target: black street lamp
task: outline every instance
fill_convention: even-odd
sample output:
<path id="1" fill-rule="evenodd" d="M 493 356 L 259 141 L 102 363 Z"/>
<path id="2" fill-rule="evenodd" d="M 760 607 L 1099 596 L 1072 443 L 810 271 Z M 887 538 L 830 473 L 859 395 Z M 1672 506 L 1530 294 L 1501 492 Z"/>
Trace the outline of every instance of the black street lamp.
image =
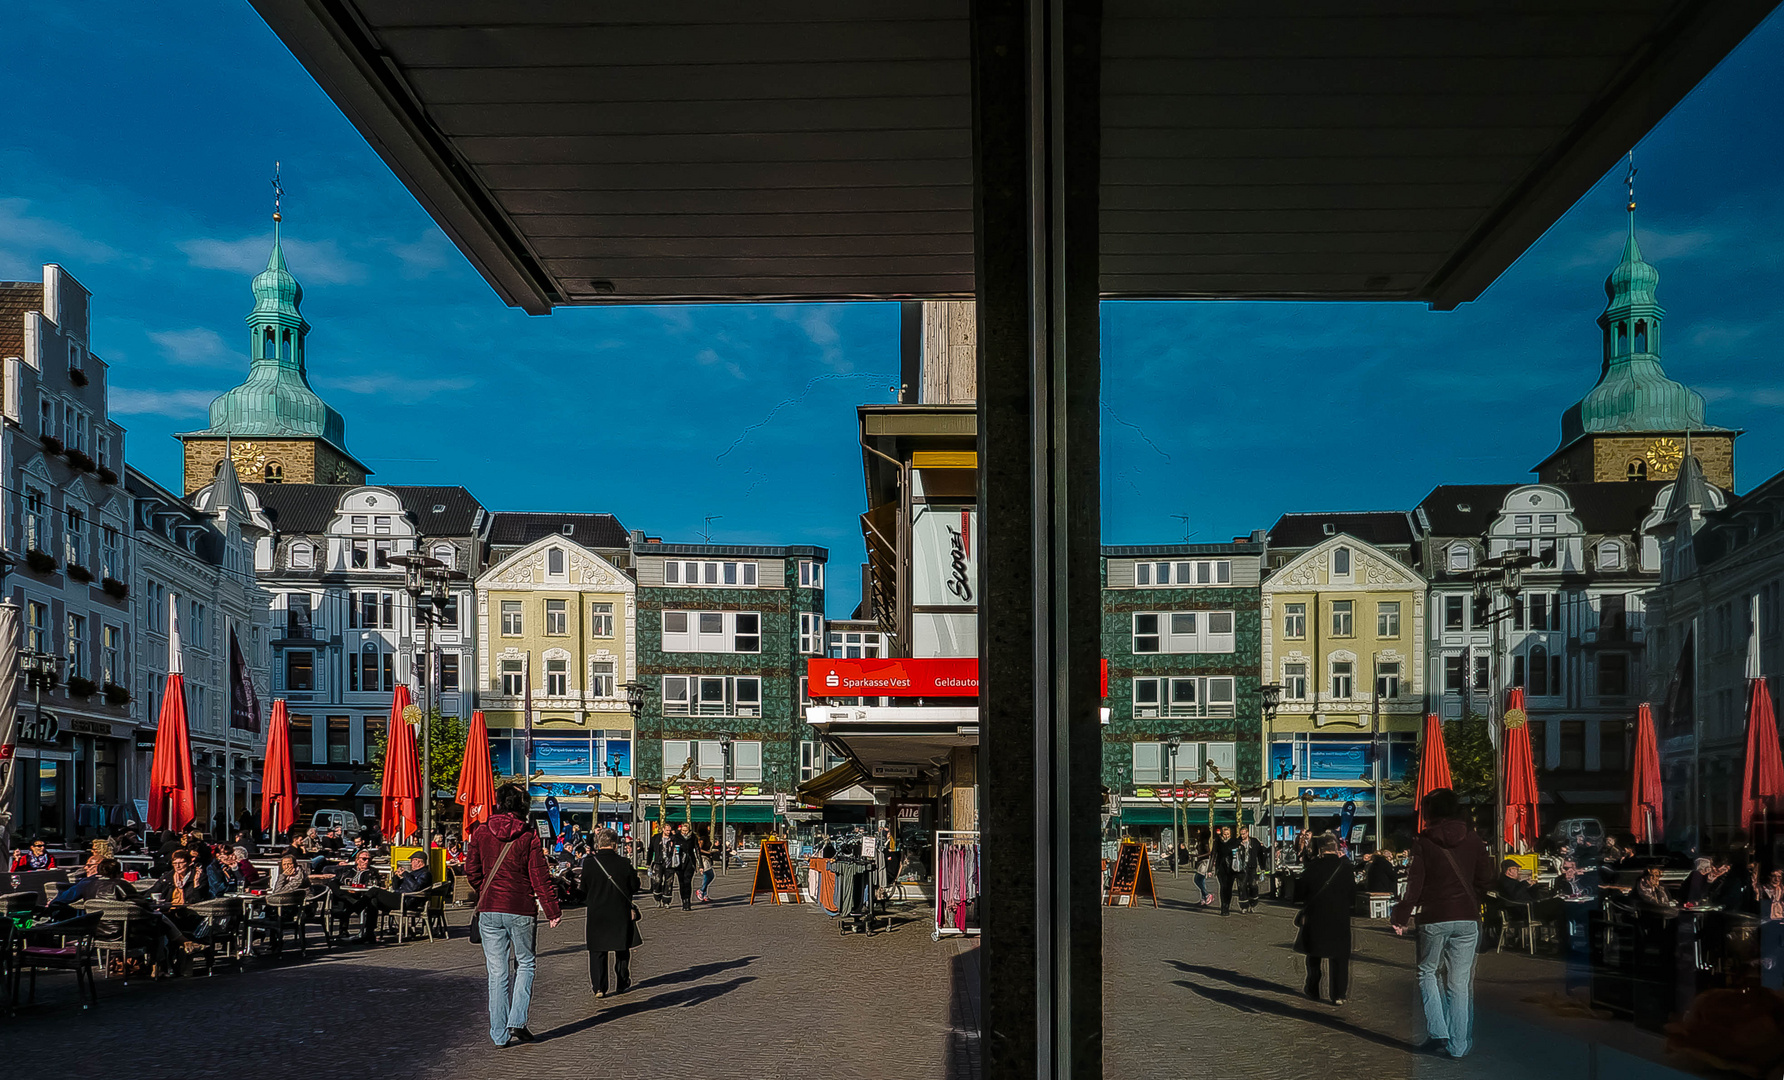
<path id="1" fill-rule="evenodd" d="M 735 734 L 728 729 L 719 731 L 719 739 L 722 751 L 722 772 L 720 792 L 720 816 L 721 822 L 718 843 L 721 855 L 721 866 L 723 870 L 729 871 L 729 856 L 725 841 L 728 831 L 728 804 L 729 784 L 733 770 L 731 760 Z"/>
<path id="2" fill-rule="evenodd" d="M 641 801 L 636 768 L 639 726 L 646 703 L 646 684 L 634 680 L 627 682 L 622 686 L 633 722 L 634 771 L 631 792 L 633 835 L 633 847 L 635 855 L 643 850 L 640 844 L 639 831 L 639 816 L 641 812 Z M 617 759 L 615 759 L 615 785 L 617 790 Z M 658 809 L 661 815 L 661 801 Z"/>
<path id="3" fill-rule="evenodd" d="M 1277 778 L 1272 767 L 1274 739 L 1274 721 L 1279 710 L 1284 688 L 1280 683 L 1267 683 L 1259 687 L 1260 705 L 1265 725 L 1265 737 L 1263 749 L 1263 771 L 1266 782 L 1266 795 L 1269 800 L 1268 808 L 1272 858 L 1277 835 L 1275 786 Z"/>
<path id="4" fill-rule="evenodd" d="M 1503 705 L 1496 695 L 1501 694 L 1507 665 L 1504 622 L 1515 615 L 1523 585 L 1522 577 L 1524 570 L 1543 561 L 1530 552 L 1510 549 L 1497 558 L 1485 560 L 1471 575 L 1476 606 L 1486 603 L 1493 636 L 1490 657 L 1490 671 L 1497 669 L 1488 686 L 1488 710 L 1503 713 Z M 1494 754 L 1495 817 L 1495 852 L 1502 855 L 1505 794 L 1501 754 Z M 1495 591 L 1507 601 L 1502 610 L 1493 610 L 1492 601 Z"/>
<path id="5" fill-rule="evenodd" d="M 1168 788 L 1172 810 L 1172 836 L 1169 842 L 1169 854 L 1172 873 L 1176 874 L 1179 870 L 1177 852 L 1181 837 L 1179 818 L 1179 809 L 1181 802 L 1178 793 L 1177 757 L 1185 736 L 1174 733 L 1166 737 L 1165 746 L 1169 754 Z"/>
<path id="6" fill-rule="evenodd" d="M 434 787 L 431 770 L 431 733 L 428 718 L 438 697 L 434 673 L 432 636 L 434 626 L 443 621 L 450 598 L 449 583 L 460 576 L 449 570 L 441 560 L 418 554 L 391 556 L 388 562 L 405 570 L 405 588 L 413 602 L 416 622 L 420 624 L 423 634 L 419 681 L 422 693 L 422 715 L 420 749 L 423 795 L 421 818 L 422 847 L 432 848 Z"/>

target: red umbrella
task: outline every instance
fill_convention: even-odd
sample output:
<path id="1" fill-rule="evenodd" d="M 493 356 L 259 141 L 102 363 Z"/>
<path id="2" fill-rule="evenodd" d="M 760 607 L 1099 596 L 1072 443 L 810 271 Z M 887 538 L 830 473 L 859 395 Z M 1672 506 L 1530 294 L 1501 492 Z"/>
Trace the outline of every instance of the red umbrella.
<path id="1" fill-rule="evenodd" d="M 1781 754 L 1778 731 L 1766 678 L 1750 679 L 1749 718 L 1741 806 L 1741 828 L 1750 831 L 1757 816 L 1777 811 L 1784 802 L 1784 758 Z"/>
<path id="2" fill-rule="evenodd" d="M 1505 813 L 1503 840 L 1508 850 L 1533 850 L 1538 836 L 1537 793 L 1523 689 L 1516 686 L 1509 691 L 1505 721 L 1504 755 Z"/>
<path id="3" fill-rule="evenodd" d="M 408 688 L 399 685 L 394 691 L 384 755 L 384 770 L 380 788 L 380 830 L 388 839 L 404 838 L 417 829 L 419 820 L 418 804 L 423 791 L 413 729 L 404 715 L 410 704 Z"/>
<path id="4" fill-rule="evenodd" d="M 1645 702 L 1639 706 L 1636 727 L 1635 755 L 1633 764 L 1630 814 L 1631 830 L 1638 843 L 1658 844 L 1664 831 L 1663 810 L 1663 795 L 1657 745 L 1650 705 Z"/>
<path id="5" fill-rule="evenodd" d="M 1453 786 L 1441 723 L 1436 714 L 1428 714 L 1425 722 L 1420 761 L 1418 791 L 1419 804 L 1418 813 L 1418 826 L 1421 831 L 1425 826 L 1423 807 L 1424 797 L 1432 791 Z"/>
<path id="6" fill-rule="evenodd" d="M 297 812 L 297 788 L 290 747 L 286 702 L 278 698 L 273 705 L 269 722 L 263 767 L 261 821 L 275 842 L 283 830 L 289 830 L 295 821 Z"/>
<path id="7" fill-rule="evenodd" d="M 460 769 L 455 801 L 464 807 L 464 831 L 467 836 L 474 824 L 488 821 L 492 814 L 495 794 L 490 748 L 485 719 L 481 709 L 473 712 L 472 724 L 467 738 L 463 762 Z"/>
<path id="8" fill-rule="evenodd" d="M 159 716 L 150 777 L 148 814 L 150 827 L 157 830 L 182 828 L 196 817 L 195 787 L 188 732 L 182 672 L 174 671 L 167 675 Z"/>

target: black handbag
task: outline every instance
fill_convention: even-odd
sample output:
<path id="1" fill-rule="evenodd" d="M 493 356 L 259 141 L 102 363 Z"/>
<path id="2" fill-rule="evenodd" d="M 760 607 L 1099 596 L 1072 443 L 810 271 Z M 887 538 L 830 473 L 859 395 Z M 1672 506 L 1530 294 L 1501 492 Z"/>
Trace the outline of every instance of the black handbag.
<path id="1" fill-rule="evenodd" d="M 628 948 L 634 948 L 642 944 L 643 940 L 638 925 L 642 918 L 642 914 L 636 903 L 630 903 L 630 914 Z M 591 855 L 591 859 L 613 886 L 616 892 L 620 891 L 616 882 L 609 871 L 599 862 L 598 855 Z"/>
<path id="2" fill-rule="evenodd" d="M 513 843 L 511 839 L 504 844 L 491 868 L 472 913 L 469 936 L 471 943 L 482 944 L 480 924 L 483 896 L 487 892 Z"/>

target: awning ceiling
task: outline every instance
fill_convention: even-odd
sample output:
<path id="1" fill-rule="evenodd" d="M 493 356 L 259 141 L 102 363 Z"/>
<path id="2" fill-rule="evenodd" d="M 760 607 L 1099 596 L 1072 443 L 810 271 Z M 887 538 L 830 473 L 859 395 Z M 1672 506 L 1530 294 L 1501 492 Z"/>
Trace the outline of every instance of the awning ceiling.
<path id="1" fill-rule="evenodd" d="M 506 300 L 536 313 L 561 303 L 969 296 L 974 289 L 968 0 L 844 4 L 544 0 L 522 6 L 453 0 L 253 0 L 264 18 Z M 1254 3 L 1105 0 L 1102 79 L 1101 290 L 1110 297 L 1230 297 L 1419 300 L 1447 307 L 1476 296 L 1773 8 L 1771 0 L 1562 0 L 1514 6 L 1477 0 L 1309 5 L 1264 14 Z"/>

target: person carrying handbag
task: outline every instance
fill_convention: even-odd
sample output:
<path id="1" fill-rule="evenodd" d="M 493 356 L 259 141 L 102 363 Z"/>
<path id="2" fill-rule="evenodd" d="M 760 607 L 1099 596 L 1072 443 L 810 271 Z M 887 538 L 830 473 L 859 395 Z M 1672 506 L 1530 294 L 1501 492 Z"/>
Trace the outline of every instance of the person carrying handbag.
<path id="1" fill-rule="evenodd" d="M 596 998 L 609 997 L 608 953 L 614 954 L 613 972 L 616 980 L 612 994 L 624 994 L 631 985 L 630 951 L 643 941 L 638 925 L 641 914 L 632 899 L 639 889 L 639 880 L 635 868 L 617 852 L 617 836 L 612 829 L 600 828 L 594 832 L 594 849 L 584 860 L 583 879 L 587 893 L 586 943 L 589 953 L 589 966 L 592 989 Z"/>
<path id="2" fill-rule="evenodd" d="M 1320 835 L 1311 846 L 1315 856 L 1306 866 L 1299 880 L 1300 911 L 1294 920 L 1299 929 L 1294 948 L 1305 956 L 1307 968 L 1304 992 L 1310 999 L 1319 1000 L 1323 960 L 1330 973 L 1329 989 L 1332 1005 L 1345 1005 L 1349 984 L 1349 962 L 1352 949 L 1351 916 L 1355 903 L 1355 867 L 1338 853 L 1338 839 L 1329 833 Z"/>
<path id="3" fill-rule="evenodd" d="M 508 783 L 496 791 L 495 813 L 485 826 L 475 831 L 468 842 L 465 872 L 478 897 L 473 920 L 485 954 L 489 993 L 490 1037 L 498 1048 L 534 1040 L 526 1025 L 536 965 L 535 948 L 537 910 L 542 907 L 552 927 L 559 925 L 561 914 L 538 835 L 526 822 L 530 802 L 524 788 Z M 510 956 L 516 969 L 510 974 Z"/>

